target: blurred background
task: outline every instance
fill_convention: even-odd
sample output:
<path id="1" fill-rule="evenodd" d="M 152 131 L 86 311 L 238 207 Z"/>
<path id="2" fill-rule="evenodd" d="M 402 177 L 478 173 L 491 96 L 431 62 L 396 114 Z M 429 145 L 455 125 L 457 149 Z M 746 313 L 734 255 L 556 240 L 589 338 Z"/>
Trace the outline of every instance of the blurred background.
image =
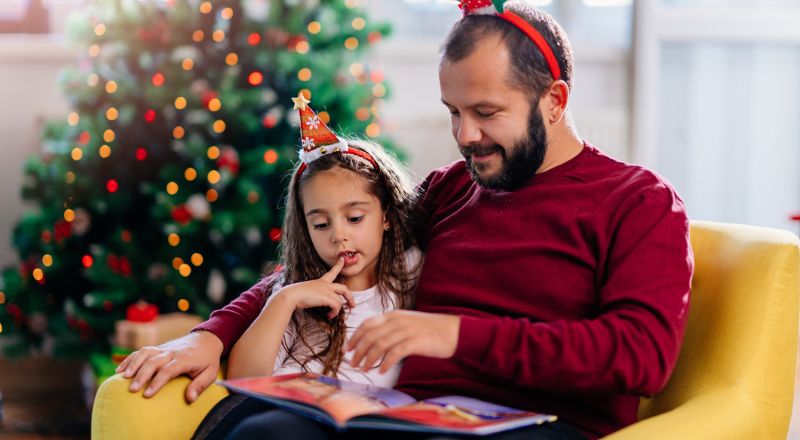
<path id="1" fill-rule="evenodd" d="M 113 326 L 94 315 L 130 320 L 132 304 L 141 298 L 155 304 L 161 313 L 186 312 L 202 316 L 253 280 L 273 252 L 281 211 L 253 214 L 253 221 L 269 218 L 256 239 L 252 227 L 235 223 L 231 230 L 241 229 L 255 255 L 249 262 L 220 261 L 218 276 L 190 262 L 189 255 L 206 254 L 205 268 L 215 264 L 206 253 L 184 249 L 186 262 L 174 263 L 176 282 L 165 280 L 169 301 L 159 305 L 165 291 L 131 294 L 134 289 L 152 288 L 125 284 L 116 296 L 94 291 L 106 272 L 88 273 L 86 284 L 67 294 L 46 292 L 41 278 L 59 264 L 46 264 L 58 250 L 28 243 L 18 227 L 26 212 L 54 210 L 57 218 L 72 208 L 35 189 L 47 186 L 46 169 L 57 169 L 59 183 L 75 159 L 75 149 L 103 157 L 101 143 L 72 144 L 54 150 L 52 139 L 68 139 L 70 127 L 86 131 L 100 128 L 82 125 L 102 111 L 88 104 L 106 95 L 65 94 L 65 68 L 71 66 L 86 74 L 110 75 L 91 47 L 137 46 L 137 37 L 120 40 L 98 33 L 96 19 L 89 27 L 95 35 L 82 34 L 80 23 L 92 4 L 104 3 L 124 8 L 138 2 L 164 9 L 186 2 L 198 17 L 207 3 L 211 15 L 225 14 L 223 6 L 243 6 L 251 26 L 270 21 L 258 12 L 276 5 L 323 22 L 316 8 L 329 7 L 329 21 L 349 24 L 328 38 L 345 43 L 328 57 L 311 55 L 327 46 L 304 17 L 295 34 L 287 20 L 288 43 L 282 40 L 290 59 L 271 51 L 253 55 L 254 66 L 267 59 L 295 72 L 309 47 L 315 84 L 270 83 L 280 100 L 307 85 L 317 110 L 328 110 L 335 126 L 389 143 L 419 177 L 460 158 L 449 130 L 449 114 L 440 102 L 437 74 L 439 44 L 460 13 L 451 0 L 252 0 L 209 2 L 198 0 L 0 0 L 0 267 L 26 269 L 29 280 L 13 281 L 19 292 L 26 292 L 25 282 L 40 290 L 47 304 L 12 313 L 2 309 L 12 303 L 8 278 L 0 288 L 0 337 L 15 332 L 15 340 L 0 347 L 22 346 L 37 355 L 54 355 L 43 344 L 47 330 L 31 331 L 31 315 L 47 317 L 41 325 L 52 331 L 66 304 L 76 303 L 63 327 L 83 337 L 71 345 L 78 352 L 87 347 L 105 354 L 115 347 Z M 572 40 L 576 61 L 571 110 L 581 137 L 617 158 L 650 167 L 672 182 L 686 203 L 691 218 L 765 226 L 799 232 L 800 226 L 800 32 L 800 0 L 539 0 L 539 4 L 561 23 Z M 265 120 L 257 139 L 269 139 L 269 129 L 286 128 L 277 144 L 259 140 L 257 154 L 274 167 L 247 172 L 246 156 L 251 150 L 218 132 L 197 141 L 202 146 L 193 151 L 191 118 L 184 124 L 188 135 L 172 136 L 180 141 L 174 173 L 184 175 L 189 163 L 200 173 L 220 169 L 230 188 L 240 186 L 250 200 L 275 202 L 282 190 L 277 176 L 288 167 L 293 142 L 288 113 L 274 104 L 252 107 Z M 37 405 L 14 407 L 2 377 L 20 377 L 20 364 L 0 359 L 0 391 L 6 396 L 4 429 L 0 434 L 86 436 L 86 414 L 75 416 L 76 423 L 55 426 L 36 422 Z M 194 230 L 174 212 L 179 204 L 143 190 L 166 211 L 152 215 L 167 250 L 175 249 L 173 233 L 195 244 L 202 233 L 213 248 L 215 228 Z M 183 78 L 205 110 L 214 98 L 222 99 L 223 110 L 231 102 L 248 102 L 248 95 L 225 82 L 223 74 L 218 87 L 213 81 L 208 91 L 194 78 Z M 98 259 L 125 253 L 127 248 L 84 241 L 85 247 L 63 255 L 92 272 L 82 254 Z M 352 102 L 342 95 L 339 75 L 324 79 L 317 72 L 335 71 L 340 67 L 367 91 L 363 102 Z M 89 393 L 104 367 L 95 364 L 90 369 L 68 365 L 83 382 L 61 391 Z M 102 109 L 107 123 L 117 126 L 121 150 L 124 132 L 144 129 L 124 120 L 121 103 L 119 121 Z M 255 45 L 244 22 L 240 44 L 257 46 L 275 36 L 261 33 Z M 205 277 L 199 285 L 179 284 L 189 278 L 182 265 Z M 337 53 L 353 50 L 347 38 L 360 40 L 356 62 Z M 46 158 L 38 176 L 25 161 L 30 157 Z M 142 98 L 171 104 L 175 96 L 148 95 L 142 88 Z M 84 211 L 94 222 L 109 222 L 95 207 Z M 180 181 L 164 171 L 156 179 L 159 186 Z M 208 190 L 224 191 L 213 181 L 200 192 L 213 205 Z M 214 154 L 207 148 L 217 141 L 233 147 Z M 69 122 L 65 134 L 53 130 L 51 121 Z M 240 154 L 221 165 L 219 156 L 235 149 Z M 182 121 L 178 104 L 166 114 Z M 160 86 L 149 71 L 146 87 Z M 17 418 L 29 422 L 10 423 L 9 410 Z M 31 196 L 23 201 L 22 188 L 31 188 Z M 247 125 L 238 119 L 229 121 L 232 127 Z M 152 279 L 153 267 L 140 267 Z M 249 75 L 249 86 L 263 86 Z M 191 154 L 214 163 L 202 165 Z M 122 226 L 122 238 L 133 227 Z M 19 391 L 19 402 L 31 395 Z M 793 424 L 791 439 L 800 432 Z M 249 273 L 234 270 L 248 265 Z M 99 329 L 91 339 L 85 332 Z"/>

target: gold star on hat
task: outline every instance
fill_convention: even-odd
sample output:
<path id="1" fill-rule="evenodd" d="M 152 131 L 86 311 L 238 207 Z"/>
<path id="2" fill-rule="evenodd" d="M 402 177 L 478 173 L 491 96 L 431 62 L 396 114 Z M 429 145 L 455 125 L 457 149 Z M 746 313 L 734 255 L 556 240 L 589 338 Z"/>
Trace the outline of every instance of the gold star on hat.
<path id="1" fill-rule="evenodd" d="M 293 110 L 304 110 L 310 101 L 305 97 L 302 91 L 301 90 L 296 98 L 291 98 L 294 103 L 294 105 Z"/>

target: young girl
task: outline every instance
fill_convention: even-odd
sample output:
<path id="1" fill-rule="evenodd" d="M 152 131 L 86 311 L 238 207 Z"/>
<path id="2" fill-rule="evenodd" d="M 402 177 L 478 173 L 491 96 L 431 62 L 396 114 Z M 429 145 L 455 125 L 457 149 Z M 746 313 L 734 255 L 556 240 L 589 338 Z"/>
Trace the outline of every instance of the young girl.
<path id="1" fill-rule="evenodd" d="M 410 308 L 420 264 L 420 252 L 412 246 L 408 214 L 415 195 L 414 185 L 402 165 L 376 145 L 362 141 L 339 139 L 307 105 L 309 101 L 301 94 L 293 99 L 301 117 L 302 149 L 298 166 L 294 169 L 288 191 L 286 211 L 281 243 L 280 270 L 271 294 L 259 316 L 233 347 L 228 360 L 227 378 L 311 372 L 334 376 L 350 381 L 389 387 L 395 384 L 399 371 L 399 365 L 381 374 L 376 365 L 366 372 L 352 367 L 344 356 L 344 343 L 364 320 L 397 308 Z M 195 433 L 194 439 L 236 438 L 244 420 L 255 415 L 267 416 L 271 407 L 256 399 L 234 394 L 220 401 L 206 417 Z"/>
<path id="2" fill-rule="evenodd" d="M 258 318 L 233 347 L 228 362 L 228 377 L 286 374 L 305 371 L 334 376 L 350 381 L 390 387 L 396 382 L 399 366 L 381 374 L 376 367 L 365 372 L 350 366 L 344 356 L 344 342 L 365 319 L 394 309 L 411 307 L 420 254 L 411 244 L 407 212 L 414 195 L 414 185 L 401 165 L 378 146 L 362 141 L 342 141 L 322 123 L 301 95 L 293 99 L 300 112 L 303 147 L 300 164 L 295 168 L 289 188 L 281 249 L 281 278 Z"/>

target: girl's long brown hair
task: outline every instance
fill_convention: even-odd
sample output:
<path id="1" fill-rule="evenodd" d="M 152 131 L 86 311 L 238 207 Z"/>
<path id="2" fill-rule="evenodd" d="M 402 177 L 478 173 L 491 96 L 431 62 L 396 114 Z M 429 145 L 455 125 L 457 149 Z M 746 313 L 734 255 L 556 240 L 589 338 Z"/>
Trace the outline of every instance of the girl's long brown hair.
<path id="1" fill-rule="evenodd" d="M 365 179 L 368 191 L 379 199 L 390 228 L 384 232 L 382 244 L 376 266 L 377 289 L 385 308 L 390 300 L 389 292 L 394 292 L 399 304 L 392 304 L 397 308 L 410 308 L 413 303 L 413 293 L 419 267 L 407 267 L 405 252 L 413 245 L 409 214 L 416 197 L 414 185 L 408 173 L 398 160 L 376 144 L 358 140 L 347 140 L 349 148 L 356 148 L 371 154 L 378 166 L 377 170 L 368 160 L 352 154 L 335 153 L 324 156 L 310 163 L 301 175 L 297 175 L 298 164 L 293 170 L 288 190 L 285 216 L 280 247 L 283 285 L 287 285 L 319 278 L 330 269 L 317 254 L 310 237 L 305 218 L 301 195 L 302 186 L 319 173 L 338 167 L 357 173 Z M 346 335 L 345 313 L 344 307 L 334 319 L 327 319 L 327 307 L 303 310 L 304 319 L 298 319 L 297 314 L 291 317 L 296 327 L 299 342 L 311 353 L 299 360 L 292 347 L 284 347 L 291 358 L 305 370 L 308 362 L 317 359 L 323 364 L 322 374 L 336 376 L 343 358 L 343 347 Z M 328 343 L 322 348 L 315 347 L 316 340 L 309 342 L 308 335 L 321 329 Z"/>

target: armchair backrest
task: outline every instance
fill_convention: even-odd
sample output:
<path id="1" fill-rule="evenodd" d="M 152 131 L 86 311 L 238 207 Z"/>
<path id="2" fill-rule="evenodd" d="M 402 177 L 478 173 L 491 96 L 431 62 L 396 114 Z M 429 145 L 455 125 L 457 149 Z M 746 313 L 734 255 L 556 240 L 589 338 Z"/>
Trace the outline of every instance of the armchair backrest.
<path id="1" fill-rule="evenodd" d="M 798 298 L 800 294 L 800 250 L 797 236 L 788 232 L 750 226 L 704 222 L 691 222 L 691 241 L 696 263 L 692 286 L 689 316 L 684 343 L 676 368 L 666 388 L 656 396 L 642 400 L 638 417 L 643 419 L 667 412 L 705 394 L 717 391 L 734 392 L 746 402 L 749 416 L 760 420 L 763 438 L 786 438 L 791 413 L 798 343 Z"/>

